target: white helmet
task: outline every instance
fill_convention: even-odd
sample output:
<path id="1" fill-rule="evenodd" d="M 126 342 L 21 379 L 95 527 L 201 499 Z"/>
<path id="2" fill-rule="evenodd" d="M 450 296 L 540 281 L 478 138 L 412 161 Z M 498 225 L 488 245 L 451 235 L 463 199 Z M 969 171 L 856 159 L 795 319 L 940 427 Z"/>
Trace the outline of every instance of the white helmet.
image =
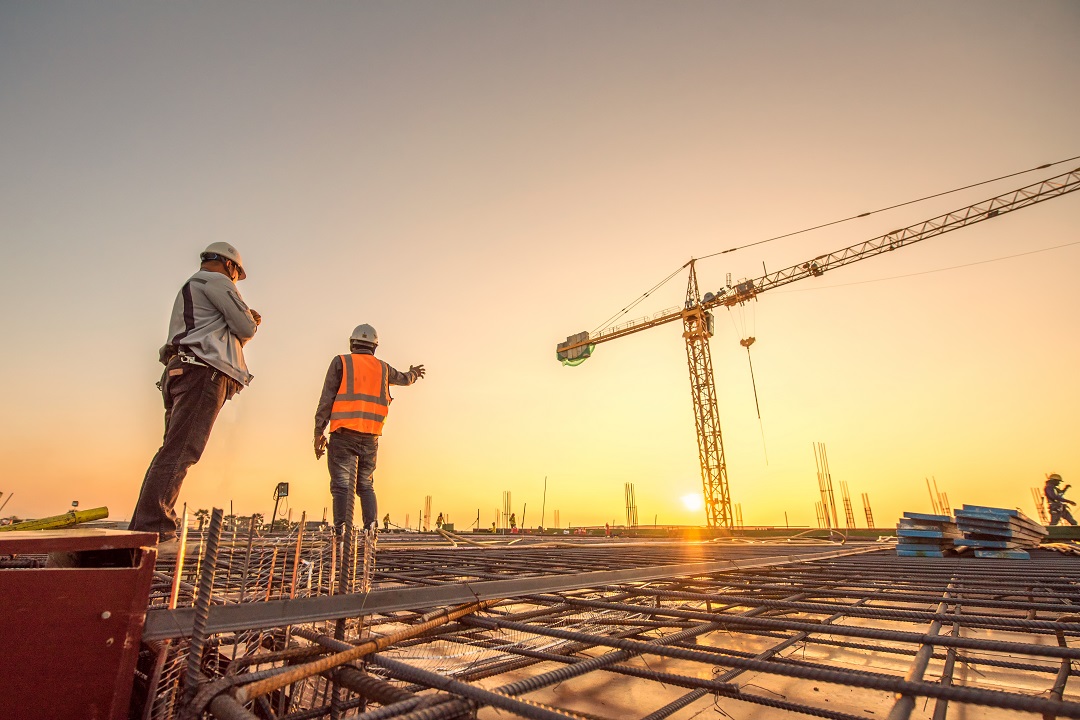
<path id="1" fill-rule="evenodd" d="M 202 261 L 225 259 L 229 260 L 236 264 L 239 274 L 238 280 L 242 280 L 246 278 L 246 273 L 243 267 L 243 262 L 239 251 L 231 245 L 225 242 L 214 242 L 207 246 L 207 247 L 200 256 Z"/>
<path id="2" fill-rule="evenodd" d="M 370 345 L 373 347 L 378 345 L 378 336 L 376 331 L 370 324 L 361 324 L 354 329 L 350 337 L 350 342 L 358 342 Z"/>

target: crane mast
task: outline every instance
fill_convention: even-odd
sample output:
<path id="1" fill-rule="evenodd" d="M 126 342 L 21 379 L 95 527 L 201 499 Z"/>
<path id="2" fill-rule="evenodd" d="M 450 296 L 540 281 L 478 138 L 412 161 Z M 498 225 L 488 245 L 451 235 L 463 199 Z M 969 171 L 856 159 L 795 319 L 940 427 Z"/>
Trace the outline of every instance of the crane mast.
<path id="1" fill-rule="evenodd" d="M 715 292 L 700 294 L 694 259 L 688 261 L 689 275 L 686 299 L 683 307 L 664 310 L 648 317 L 605 328 L 595 333 L 584 332 L 570 336 L 557 346 L 557 358 L 566 365 L 577 365 L 590 357 L 595 345 L 681 319 L 686 345 L 705 505 L 709 527 L 730 529 L 734 525 L 709 343 L 713 330 L 712 308 L 720 306 L 732 307 L 749 301 L 762 292 L 810 277 L 818 277 L 826 271 L 897 249 L 1080 189 L 1080 167 L 1066 173 L 883 235 L 751 280 L 745 280 Z"/>
<path id="2" fill-rule="evenodd" d="M 709 341 L 713 333 L 713 315 L 702 307 L 694 262 L 691 260 L 685 308 L 682 316 L 694 412 L 705 507 L 709 527 L 732 527 L 732 512 L 719 416 L 716 390 Z"/>

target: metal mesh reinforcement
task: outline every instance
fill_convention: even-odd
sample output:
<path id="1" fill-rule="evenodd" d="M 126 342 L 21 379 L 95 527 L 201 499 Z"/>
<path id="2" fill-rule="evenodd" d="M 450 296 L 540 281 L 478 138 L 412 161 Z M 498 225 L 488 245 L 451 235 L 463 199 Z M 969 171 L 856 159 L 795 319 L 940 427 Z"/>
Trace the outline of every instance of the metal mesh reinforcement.
<path id="1" fill-rule="evenodd" d="M 452 545 L 416 538 L 381 537 L 371 574 L 373 598 L 386 589 L 428 587 L 448 594 L 470 583 L 531 578 L 561 580 L 583 573 L 695 563 L 722 563 L 727 570 L 550 592 L 532 589 L 413 635 L 409 630 L 430 619 L 431 606 L 389 611 L 369 608 L 346 618 L 214 634 L 207 638 L 198 711 L 208 717 L 313 718 L 319 717 L 404 718 L 496 717 L 683 718 L 727 715 L 734 718 L 951 718 L 1080 717 L 1080 698 L 1069 681 L 1080 650 L 1071 646 L 1080 633 L 1080 558 L 1034 550 L 1031 561 L 903 558 L 869 543 L 864 554 L 837 556 L 836 547 L 769 543 L 696 543 L 600 540 Z M 329 595 L 338 553 L 329 535 L 312 534 L 286 536 L 239 541 L 229 563 L 229 538 L 222 540 L 213 593 L 215 605 Z M 152 718 L 181 717 L 177 703 L 186 642 L 174 639 L 152 698 Z M 319 669 L 313 663 L 376 638 L 400 638 L 339 668 Z M 301 675 L 258 697 L 242 697 L 252 682 L 285 671 Z M 240 696 L 239 710 L 224 710 L 207 698 Z M 157 596 L 167 598 L 169 573 L 162 571 Z M 194 569 L 184 582 L 195 588 L 198 574 Z"/>

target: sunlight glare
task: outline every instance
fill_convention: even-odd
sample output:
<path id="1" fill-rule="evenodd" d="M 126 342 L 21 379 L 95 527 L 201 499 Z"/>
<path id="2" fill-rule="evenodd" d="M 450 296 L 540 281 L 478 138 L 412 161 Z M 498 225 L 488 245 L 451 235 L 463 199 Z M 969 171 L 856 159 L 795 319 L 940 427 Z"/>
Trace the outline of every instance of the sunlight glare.
<path id="1" fill-rule="evenodd" d="M 703 508 L 703 497 L 699 494 L 692 493 L 683 496 L 682 501 L 687 510 L 692 511 L 697 511 Z"/>

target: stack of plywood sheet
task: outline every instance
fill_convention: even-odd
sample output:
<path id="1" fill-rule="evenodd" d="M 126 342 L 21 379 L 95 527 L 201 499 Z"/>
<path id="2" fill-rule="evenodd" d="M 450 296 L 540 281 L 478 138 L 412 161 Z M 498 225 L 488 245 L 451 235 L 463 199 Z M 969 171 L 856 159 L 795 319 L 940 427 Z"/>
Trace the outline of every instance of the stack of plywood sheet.
<path id="1" fill-rule="evenodd" d="M 945 557 L 946 553 L 952 554 L 955 550 L 954 541 L 962 538 L 962 534 L 951 516 L 905 512 L 897 525 L 897 555 L 909 557 Z"/>
<path id="2" fill-rule="evenodd" d="M 971 549 L 976 557 L 1020 559 L 1030 559 L 1027 549 L 1036 547 L 1047 534 L 1047 529 L 1016 510 L 969 505 L 965 504 L 962 509 L 955 511 L 956 523 L 964 537 L 953 541 L 958 549 Z"/>

